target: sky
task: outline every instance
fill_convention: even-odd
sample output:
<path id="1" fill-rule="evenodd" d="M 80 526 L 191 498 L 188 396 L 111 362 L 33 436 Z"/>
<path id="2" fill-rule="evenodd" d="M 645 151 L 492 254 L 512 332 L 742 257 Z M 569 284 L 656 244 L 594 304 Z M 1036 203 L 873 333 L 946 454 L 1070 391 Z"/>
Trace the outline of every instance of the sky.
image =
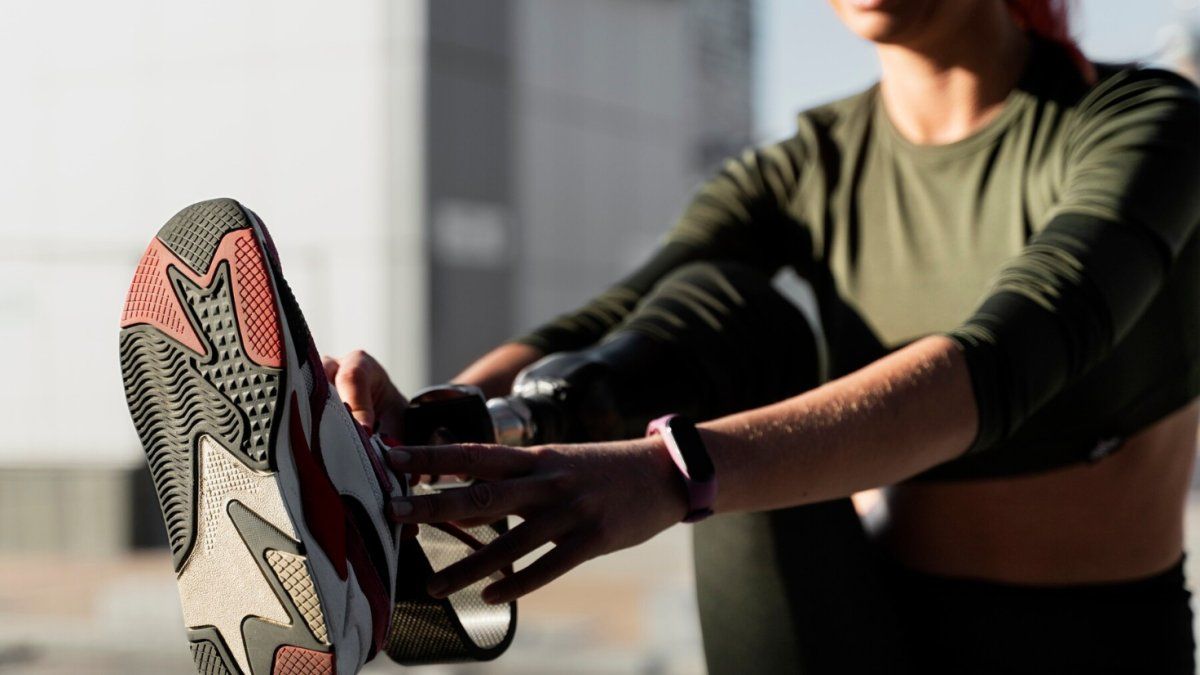
<path id="1" fill-rule="evenodd" d="M 827 0 L 757 0 L 756 29 L 757 64 L 755 133 L 760 143 L 788 136 L 792 131 L 794 114 L 807 107 L 850 94 L 867 86 L 877 78 L 877 66 L 870 46 L 853 35 L 840 24 Z M 1184 17 L 1198 17 L 1197 0 L 1085 0 L 1076 4 L 1081 12 L 1076 23 L 1076 32 L 1087 54 L 1098 61 L 1118 61 L 1150 58 L 1164 38 L 1166 28 Z"/>

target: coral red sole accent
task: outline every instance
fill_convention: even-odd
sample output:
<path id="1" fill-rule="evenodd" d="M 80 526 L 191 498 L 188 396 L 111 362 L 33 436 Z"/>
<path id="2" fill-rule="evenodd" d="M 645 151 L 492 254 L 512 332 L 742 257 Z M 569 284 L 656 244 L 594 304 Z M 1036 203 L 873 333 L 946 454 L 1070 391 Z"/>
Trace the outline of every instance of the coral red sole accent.
<path id="1" fill-rule="evenodd" d="M 252 235 L 235 239 L 234 283 L 237 300 L 235 307 L 247 354 L 252 361 L 262 366 L 281 367 L 283 359 L 283 347 L 280 337 L 280 326 L 274 293 L 269 280 L 266 263 Z"/>
<path id="2" fill-rule="evenodd" d="M 277 649 L 272 671 L 272 675 L 336 675 L 333 654 L 315 651 L 293 646 L 285 645 Z"/>
<path id="3" fill-rule="evenodd" d="M 120 323 L 122 328 L 137 324 L 149 324 L 201 355 L 207 355 L 206 349 L 191 325 L 167 276 L 167 267 L 173 266 L 186 273 L 191 271 L 156 237 L 150 243 L 138 264 L 134 278 L 128 292 Z"/>
<path id="4" fill-rule="evenodd" d="M 199 275 L 177 257 L 157 237 L 153 240 L 140 261 L 128 294 L 121 321 L 122 328 L 138 324 L 152 325 L 199 354 L 207 356 L 207 350 L 188 320 L 167 274 L 168 268 L 173 268 L 194 282 L 204 287 L 209 286 L 222 260 L 230 264 L 235 311 L 247 357 L 259 366 L 281 368 L 283 364 L 283 346 L 274 292 L 270 284 L 265 260 L 254 238 L 253 230 L 247 228 L 228 233 L 222 240 L 205 276 Z"/>

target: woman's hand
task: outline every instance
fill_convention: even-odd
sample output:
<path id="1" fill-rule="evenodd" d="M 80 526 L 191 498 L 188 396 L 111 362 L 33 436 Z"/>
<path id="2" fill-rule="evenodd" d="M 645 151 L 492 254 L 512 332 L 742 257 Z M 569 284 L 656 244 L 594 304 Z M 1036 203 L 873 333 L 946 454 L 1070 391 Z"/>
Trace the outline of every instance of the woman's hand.
<path id="1" fill-rule="evenodd" d="M 346 403 L 355 419 L 367 429 L 396 437 L 401 437 L 403 414 L 408 402 L 391 381 L 386 371 L 372 356 L 361 350 L 355 350 L 339 358 L 324 356 L 322 360 L 326 376 L 335 387 L 342 401 Z"/>
<path id="2" fill-rule="evenodd" d="M 556 546 L 527 567 L 487 587 L 482 595 L 487 603 L 504 603 L 529 593 L 591 558 L 641 543 L 685 517 L 687 504 L 684 486 L 660 438 L 627 441 L 523 448 L 476 444 L 392 449 L 388 461 L 396 472 L 439 475 L 458 474 L 480 479 L 468 487 L 393 501 L 389 515 L 399 523 L 421 523 L 453 521 L 475 523 L 495 521 L 507 515 L 519 515 L 524 521 L 486 546 L 431 578 L 428 590 L 435 598 L 446 596 L 508 566 L 551 541 Z"/>

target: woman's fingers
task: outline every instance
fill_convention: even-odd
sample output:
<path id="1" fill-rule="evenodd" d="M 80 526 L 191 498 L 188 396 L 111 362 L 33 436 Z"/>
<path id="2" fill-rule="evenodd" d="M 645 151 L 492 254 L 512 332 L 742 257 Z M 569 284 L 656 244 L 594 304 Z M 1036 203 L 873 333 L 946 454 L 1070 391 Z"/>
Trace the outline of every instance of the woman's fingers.
<path id="1" fill-rule="evenodd" d="M 541 481 L 533 479 L 516 479 L 498 482 L 477 482 L 465 487 L 450 489 L 438 493 L 393 499 L 389 506 L 389 515 L 395 522 L 412 523 L 437 523 L 484 518 L 493 521 L 507 515 L 522 512 L 525 508 L 545 497 L 546 491 Z"/>
<path id="2" fill-rule="evenodd" d="M 395 471 L 413 474 L 436 475 L 459 475 L 492 480 L 525 475 L 534 469 L 537 455 L 534 451 L 497 445 L 469 443 L 456 445 L 408 447 L 389 450 L 388 463 Z"/>
<path id="3" fill-rule="evenodd" d="M 549 518 L 525 521 L 467 557 L 436 574 L 430 579 L 428 590 L 432 596 L 440 598 L 460 590 L 509 566 L 553 539 L 570 525 L 559 518 Z"/>
<path id="4" fill-rule="evenodd" d="M 322 358 L 322 365 L 325 372 L 326 378 L 329 383 L 333 384 L 339 368 L 339 364 L 338 360 L 325 354 Z"/>
<path id="5" fill-rule="evenodd" d="M 525 568 L 490 585 L 483 592 L 483 599 L 490 604 L 501 604 L 514 600 L 539 588 L 593 557 L 588 553 L 589 539 L 581 536 L 570 536 Z"/>
<path id="6" fill-rule="evenodd" d="M 356 350 L 339 360 L 333 381 L 341 399 L 348 406 L 353 417 L 368 430 L 374 430 L 376 421 L 376 408 L 375 393 L 379 386 L 379 379 L 383 374 L 382 368 L 378 366 L 370 356 L 360 350 Z"/>
<path id="7" fill-rule="evenodd" d="M 339 395 L 357 421 L 370 430 L 398 437 L 403 433 L 403 415 L 408 403 L 406 398 L 395 388 L 382 365 L 363 350 L 355 350 L 339 358 L 323 356 L 322 363 L 326 378 L 334 385 Z"/>

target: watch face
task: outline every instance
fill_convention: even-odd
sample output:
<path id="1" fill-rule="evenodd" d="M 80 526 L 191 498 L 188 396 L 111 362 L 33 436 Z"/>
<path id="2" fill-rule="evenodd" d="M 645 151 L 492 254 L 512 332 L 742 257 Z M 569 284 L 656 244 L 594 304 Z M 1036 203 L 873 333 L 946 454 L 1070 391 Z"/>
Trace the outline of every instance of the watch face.
<path id="1" fill-rule="evenodd" d="M 674 416 L 668 423 L 672 436 L 687 467 L 690 479 L 697 482 L 706 482 L 713 479 L 715 470 L 711 460 L 693 423 L 680 416 Z"/>

